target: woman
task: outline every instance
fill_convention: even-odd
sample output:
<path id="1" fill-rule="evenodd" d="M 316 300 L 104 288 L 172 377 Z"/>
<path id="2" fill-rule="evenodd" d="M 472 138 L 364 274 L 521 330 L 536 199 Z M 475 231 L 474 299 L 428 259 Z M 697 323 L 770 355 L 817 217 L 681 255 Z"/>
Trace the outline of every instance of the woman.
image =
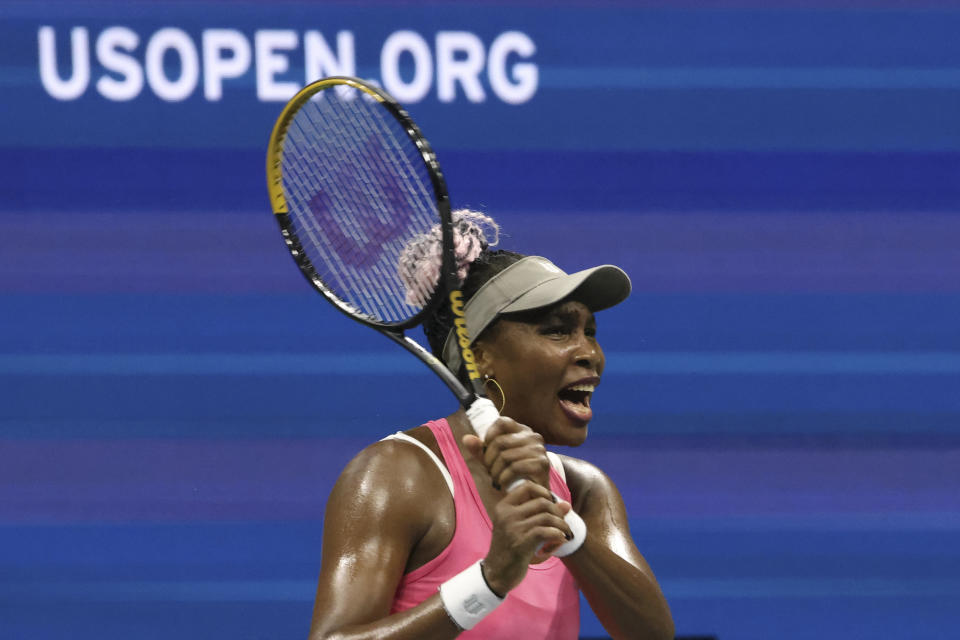
<path id="1" fill-rule="evenodd" d="M 489 249 L 498 240 L 496 223 L 481 214 L 462 210 L 454 215 L 460 272 L 474 356 L 490 395 L 502 415 L 482 442 L 473 431 L 463 410 L 369 446 L 350 462 L 338 480 L 327 503 L 321 569 L 311 629 L 311 639 L 520 638 L 524 640 L 577 638 L 579 630 L 579 588 L 612 638 L 673 638 L 670 610 L 649 567 L 631 539 L 622 498 L 611 480 L 594 466 L 577 458 L 547 454 L 544 444 L 574 446 L 584 443 L 591 414 L 591 397 L 605 367 L 592 312 L 620 303 L 629 293 L 629 278 L 616 267 L 605 266 L 567 276 L 545 259 Z M 405 252 L 400 269 L 411 292 L 435 286 L 439 266 L 439 240 L 423 237 Z M 424 325 L 433 353 L 457 373 L 460 369 L 450 312 L 444 308 Z M 564 517 L 572 508 L 586 522 L 586 537 L 573 553 L 561 559 L 547 554 L 574 536 Z M 504 489 L 520 477 L 529 480 L 508 493 Z"/>

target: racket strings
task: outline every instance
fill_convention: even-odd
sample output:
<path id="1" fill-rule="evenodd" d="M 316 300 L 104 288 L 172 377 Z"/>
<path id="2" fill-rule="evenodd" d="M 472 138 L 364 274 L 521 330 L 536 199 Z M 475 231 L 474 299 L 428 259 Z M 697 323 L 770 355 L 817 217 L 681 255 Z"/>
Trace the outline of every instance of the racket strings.
<path id="1" fill-rule="evenodd" d="M 355 91 L 352 98 L 337 88 L 305 103 L 293 118 L 283 144 L 282 165 L 283 180 L 294 229 L 306 255 L 324 286 L 352 309 L 379 322 L 400 323 L 416 315 L 423 306 L 407 303 L 406 288 L 397 271 L 401 251 L 416 237 L 429 232 L 440 221 L 431 180 L 420 151 L 397 120 L 383 106 Z M 432 298 L 432 291 L 422 291 L 416 299 L 426 301 Z"/>
<path id="2" fill-rule="evenodd" d="M 349 169 L 356 174 L 357 182 L 339 181 L 348 188 L 345 196 L 363 202 L 397 206 L 389 185 L 384 185 L 381 176 L 390 176 L 397 172 L 394 167 L 384 166 L 383 155 L 376 147 L 344 144 L 345 136 L 334 137 L 332 146 L 338 153 L 338 157 L 349 161 Z M 404 314 L 392 301 L 381 295 L 382 284 L 389 284 L 388 276 L 380 266 L 380 262 L 374 262 L 368 270 L 357 269 L 355 265 L 349 265 L 348 273 L 363 286 L 357 290 L 364 298 L 361 302 L 354 297 L 354 302 L 359 302 L 366 308 L 372 305 L 388 312 L 380 314 L 389 319 Z M 378 141 L 391 140 L 390 130 L 382 126 L 376 127 L 367 119 L 361 117 L 370 112 L 364 109 L 353 109 L 337 115 L 345 116 L 349 130 L 364 135 L 369 139 L 375 138 L 376 133 L 382 134 Z M 368 206 L 364 211 L 375 213 L 381 224 L 370 229 L 369 225 L 350 224 L 350 220 L 342 219 L 336 220 L 349 234 L 354 243 L 347 248 L 368 247 L 377 240 L 363 233 L 364 226 L 373 231 L 383 228 L 384 218 L 384 207 Z M 332 213 L 351 213 L 342 198 L 338 198 Z M 327 171 L 344 171 L 344 167 L 332 167 L 328 165 Z M 330 109 L 326 109 L 322 116 L 331 121 Z M 330 159 L 326 154 L 320 154 L 320 159 Z M 352 211 L 355 220 L 357 212 Z M 330 101 L 322 105 L 336 103 Z M 379 247 L 385 250 L 390 247 Z"/>
<path id="3" fill-rule="evenodd" d="M 428 189 L 429 179 L 418 151 L 411 148 L 410 139 L 402 132 L 393 129 L 388 125 L 393 124 L 395 129 L 398 123 L 382 109 L 356 111 L 356 114 L 361 121 L 367 120 L 372 127 L 389 132 L 382 140 L 388 154 L 374 154 L 375 167 L 362 167 L 377 175 L 396 176 L 398 180 L 391 182 L 390 187 L 405 190 L 407 202 L 428 203 L 431 214 L 424 219 L 424 223 L 432 225 L 436 220 L 432 191 Z M 397 270 L 400 255 L 410 239 L 406 236 L 401 239 L 395 238 L 389 243 L 388 252 L 391 257 L 389 273 L 383 273 L 379 262 L 373 269 L 381 278 L 393 281 L 400 276 Z M 390 224 L 389 212 L 377 208 L 376 213 L 382 223 Z M 386 162 L 388 157 L 399 161 L 388 166 Z M 396 134 L 404 135 L 402 145 Z M 418 153 L 413 160 L 410 156 L 411 152 Z M 390 194 L 382 193 L 383 197 L 388 198 Z M 404 303 L 409 305 L 405 296 Z M 427 294 L 423 299 L 430 299 Z"/>
<path id="4" fill-rule="evenodd" d="M 351 260 L 345 260 L 345 249 L 351 248 L 349 242 L 331 243 L 331 237 L 323 231 L 331 228 L 306 209 L 297 209 L 302 215 L 298 216 L 318 252 L 310 257 L 313 265 L 324 264 L 328 267 L 321 275 L 326 282 L 335 281 L 337 292 L 358 310 L 371 316 L 370 309 L 388 309 L 395 314 L 396 309 L 380 296 L 374 280 L 363 270 L 358 270 Z M 320 137 L 323 119 L 321 114 L 312 113 L 311 109 L 305 109 L 297 124 L 303 132 L 303 140 L 325 142 L 333 154 L 324 153 L 308 143 L 305 148 L 313 152 L 313 158 L 321 163 L 320 168 L 315 164 L 307 171 L 298 171 L 297 175 L 303 185 L 307 187 L 306 193 L 315 193 L 314 198 L 323 192 L 321 176 L 336 176 L 350 168 L 358 173 L 363 171 L 352 162 L 349 168 L 346 164 L 356 156 L 355 150 L 344 148 L 343 139 L 335 136 L 325 140 Z M 333 222 L 333 228 L 342 232 L 354 247 L 366 246 L 370 239 L 360 235 L 358 226 L 351 223 L 351 214 L 355 215 L 353 203 L 357 198 L 347 198 L 341 190 L 328 188 L 324 194 L 330 199 L 330 208 L 326 210 Z M 330 162 L 332 157 L 345 159 L 337 167 Z"/>

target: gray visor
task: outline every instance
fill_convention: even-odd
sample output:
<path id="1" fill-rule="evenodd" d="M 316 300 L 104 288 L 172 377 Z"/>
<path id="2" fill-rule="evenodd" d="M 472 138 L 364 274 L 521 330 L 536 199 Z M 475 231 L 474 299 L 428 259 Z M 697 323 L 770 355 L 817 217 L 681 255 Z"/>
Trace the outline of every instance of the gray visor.
<path id="1" fill-rule="evenodd" d="M 544 257 L 530 256 L 520 260 L 487 281 L 465 305 L 466 324 L 472 343 L 499 315 L 548 307 L 568 298 L 581 302 L 594 312 L 614 306 L 625 299 L 631 291 L 631 283 L 626 273 L 617 266 L 603 265 L 568 275 Z M 444 343 L 443 360 L 451 371 L 458 372 L 461 363 L 460 352 L 452 330 Z"/>

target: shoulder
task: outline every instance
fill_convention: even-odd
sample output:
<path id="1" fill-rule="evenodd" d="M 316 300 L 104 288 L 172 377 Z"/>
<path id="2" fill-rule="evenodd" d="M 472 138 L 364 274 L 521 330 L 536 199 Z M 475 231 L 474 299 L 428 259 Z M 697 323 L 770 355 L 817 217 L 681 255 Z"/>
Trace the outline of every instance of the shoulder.
<path id="1" fill-rule="evenodd" d="M 579 514 L 587 503 L 597 504 L 599 498 L 608 499 L 614 497 L 619 500 L 619 491 L 608 475 L 595 465 L 587 461 L 567 455 L 559 455 L 566 474 L 566 481 L 571 493 L 574 508 Z"/>
<path id="2" fill-rule="evenodd" d="M 423 451 L 410 443 L 388 438 L 371 444 L 358 453 L 344 468 L 335 484 L 328 501 L 328 512 L 349 509 L 353 514 L 358 509 L 365 511 L 368 516 L 398 518 L 410 523 L 416 527 L 428 523 L 433 515 L 423 505 L 437 503 L 447 489 L 441 474 Z"/>
<path id="3" fill-rule="evenodd" d="M 436 480 L 436 474 L 431 473 L 433 464 L 428 464 L 429 460 L 422 450 L 408 442 L 391 438 L 372 443 L 359 452 L 344 468 L 337 483 L 362 484 L 358 489 L 365 491 L 368 485 L 376 486 L 382 483 L 396 487 L 397 491 L 403 493 L 411 488 L 433 484 L 430 480 Z M 431 444 L 421 432 L 427 427 L 420 427 L 403 432 L 429 446 Z"/>

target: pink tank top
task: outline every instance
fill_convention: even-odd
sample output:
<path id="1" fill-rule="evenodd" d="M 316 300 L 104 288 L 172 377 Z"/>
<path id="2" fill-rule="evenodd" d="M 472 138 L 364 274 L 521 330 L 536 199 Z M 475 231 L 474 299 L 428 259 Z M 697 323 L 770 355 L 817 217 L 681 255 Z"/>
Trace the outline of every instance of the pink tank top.
<path id="1" fill-rule="evenodd" d="M 575 580 L 560 559 L 552 557 L 542 563 L 531 565 L 523 581 L 511 591 L 499 607 L 471 630 L 463 633 L 458 637 L 467 639 L 526 640 L 577 640 L 579 632 L 579 594 Z M 403 576 L 394 598 L 391 614 L 411 608 L 438 592 L 439 585 L 486 555 L 492 536 L 492 524 L 446 419 L 441 419 L 427 424 L 436 439 L 453 482 L 456 519 L 456 530 L 450 543 L 439 555 L 422 566 Z M 550 483 L 552 491 L 563 499 L 570 501 L 569 489 L 556 470 L 550 467 Z"/>

